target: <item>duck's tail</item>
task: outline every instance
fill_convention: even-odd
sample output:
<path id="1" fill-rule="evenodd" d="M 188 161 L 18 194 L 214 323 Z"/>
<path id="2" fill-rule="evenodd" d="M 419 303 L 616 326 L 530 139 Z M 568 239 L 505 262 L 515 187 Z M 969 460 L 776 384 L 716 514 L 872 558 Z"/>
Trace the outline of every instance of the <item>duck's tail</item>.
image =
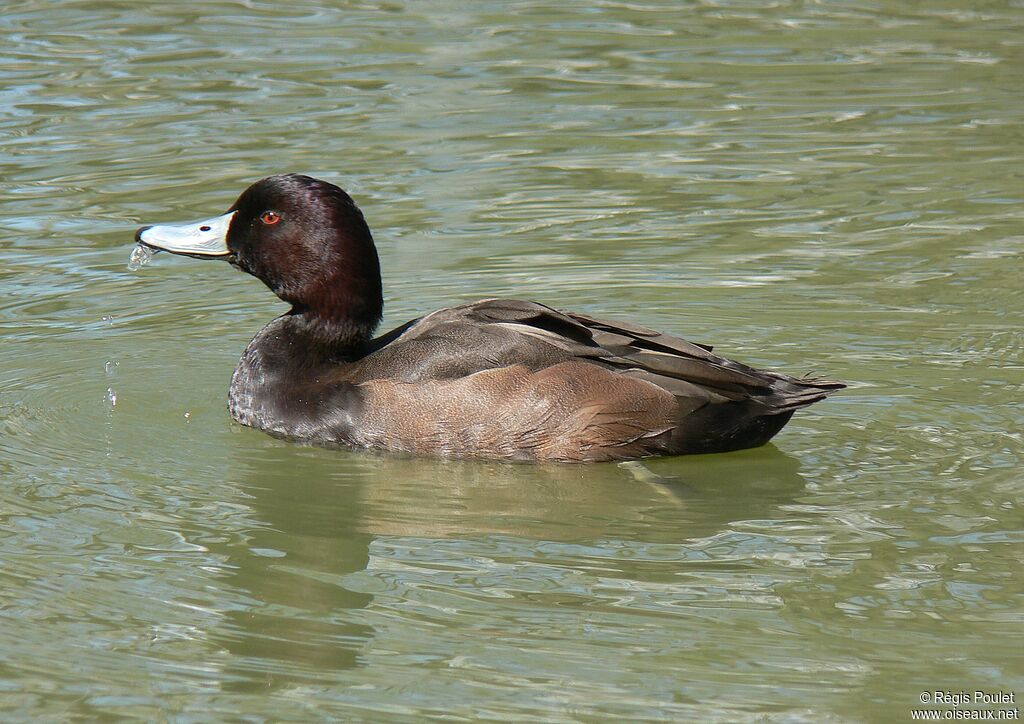
<path id="1" fill-rule="evenodd" d="M 809 375 L 799 378 L 795 378 L 779 374 L 771 374 L 778 379 L 772 386 L 772 393 L 763 402 L 768 409 L 767 413 L 771 415 L 794 411 L 822 400 L 831 394 L 847 386 L 843 383 L 836 381 Z"/>

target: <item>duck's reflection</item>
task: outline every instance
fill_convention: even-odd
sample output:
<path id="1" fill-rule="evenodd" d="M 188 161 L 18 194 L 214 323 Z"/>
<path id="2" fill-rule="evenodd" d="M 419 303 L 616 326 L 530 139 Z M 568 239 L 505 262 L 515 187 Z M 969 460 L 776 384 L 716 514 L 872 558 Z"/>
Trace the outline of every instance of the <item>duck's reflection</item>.
<path id="1" fill-rule="evenodd" d="M 231 689 L 261 688 L 287 681 L 317 681 L 319 671 L 352 667 L 361 644 L 372 632 L 337 620 L 333 612 L 365 607 L 371 597 L 346 588 L 340 577 L 366 567 L 371 536 L 362 529 L 364 514 L 359 494 L 362 478 L 348 466 L 332 465 L 329 459 L 310 455 L 302 448 L 291 449 L 272 444 L 247 448 L 232 468 L 239 477 L 235 481 L 249 497 L 255 525 L 249 530 L 247 544 L 226 546 L 229 570 L 233 572 L 232 585 L 247 594 L 250 604 L 229 613 L 217 641 L 232 653 L 227 680 Z"/>
<path id="2" fill-rule="evenodd" d="M 409 538 L 427 540 L 513 537 L 520 540 L 579 543 L 613 541 L 678 544 L 716 534 L 733 521 L 770 518 L 779 505 L 791 502 L 804 486 L 796 461 L 771 446 L 732 454 L 655 460 L 636 465 L 520 465 L 396 458 L 304 447 L 256 439 L 236 460 L 237 482 L 251 498 L 252 518 L 260 522 L 250 531 L 248 545 L 225 547 L 234 586 L 244 592 L 252 604 L 230 613 L 217 639 L 230 651 L 235 688 L 266 687 L 277 683 L 322 680 L 323 671 L 353 668 L 374 632 L 352 612 L 367 606 L 373 598 L 353 575 L 368 568 L 374 540 Z M 631 576 L 628 561 L 615 561 L 622 576 Z"/>

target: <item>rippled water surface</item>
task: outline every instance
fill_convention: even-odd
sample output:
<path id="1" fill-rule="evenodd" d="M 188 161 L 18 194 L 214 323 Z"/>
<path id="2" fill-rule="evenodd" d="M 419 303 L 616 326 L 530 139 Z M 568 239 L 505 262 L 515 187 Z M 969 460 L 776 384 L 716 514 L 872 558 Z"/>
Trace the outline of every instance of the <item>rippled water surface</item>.
<path id="1" fill-rule="evenodd" d="M 907 720 L 922 691 L 1013 691 L 1024 697 L 1022 542 L 1024 151 L 1024 5 L 1020 2 L 315 3 L 29 2 L 6 2 L 0 21 L 0 713 L 5 721 L 117 718 L 215 720 L 617 719 L 836 721 Z M 664 328 L 756 365 L 836 376 L 851 389 L 798 415 L 770 447 L 729 455 L 654 460 L 635 473 L 614 465 L 532 466 L 409 460 L 296 446 L 232 424 L 224 408 L 229 374 L 251 334 L 284 307 L 256 281 L 221 264 L 161 255 L 135 274 L 125 269 L 135 226 L 210 217 L 223 211 L 251 180 L 279 171 L 300 171 L 340 183 L 359 201 L 379 241 L 390 326 L 442 305 L 489 296 L 516 296 Z"/>

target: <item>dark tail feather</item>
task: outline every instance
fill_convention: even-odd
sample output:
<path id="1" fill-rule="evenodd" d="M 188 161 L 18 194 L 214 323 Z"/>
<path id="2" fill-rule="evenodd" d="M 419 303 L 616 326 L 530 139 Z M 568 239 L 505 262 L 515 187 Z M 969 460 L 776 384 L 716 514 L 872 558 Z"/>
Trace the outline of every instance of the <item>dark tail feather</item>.
<path id="1" fill-rule="evenodd" d="M 775 387 L 772 395 L 765 401 L 770 410 L 769 414 L 777 414 L 793 411 L 825 399 L 829 395 L 847 386 L 840 382 L 821 378 L 806 376 L 802 378 L 793 378 L 780 375 L 779 383 Z"/>

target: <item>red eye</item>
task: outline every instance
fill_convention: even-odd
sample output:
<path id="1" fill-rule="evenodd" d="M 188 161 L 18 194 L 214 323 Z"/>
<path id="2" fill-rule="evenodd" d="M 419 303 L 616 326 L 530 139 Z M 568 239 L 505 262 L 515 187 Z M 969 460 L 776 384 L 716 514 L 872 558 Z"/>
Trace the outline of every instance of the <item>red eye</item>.
<path id="1" fill-rule="evenodd" d="M 275 224 L 279 222 L 281 217 L 276 212 L 268 210 L 262 213 L 259 218 L 262 223 L 267 225 L 271 225 Z"/>

